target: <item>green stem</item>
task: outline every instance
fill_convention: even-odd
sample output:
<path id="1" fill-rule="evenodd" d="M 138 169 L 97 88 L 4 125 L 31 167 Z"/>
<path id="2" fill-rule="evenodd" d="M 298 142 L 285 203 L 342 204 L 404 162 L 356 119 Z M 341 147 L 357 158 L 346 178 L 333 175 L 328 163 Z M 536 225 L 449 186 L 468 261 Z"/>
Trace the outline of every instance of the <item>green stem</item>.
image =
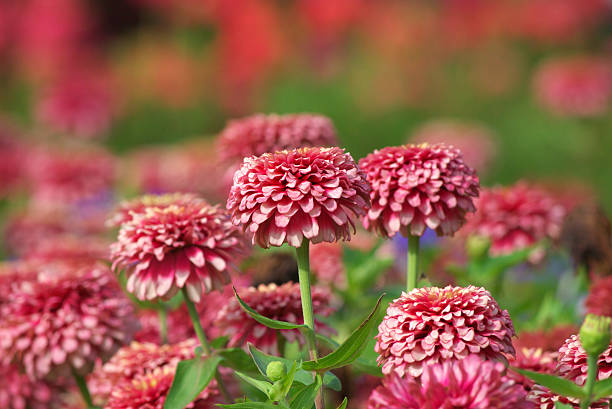
<path id="1" fill-rule="evenodd" d="M 73 368 L 71 367 L 72 374 L 75 380 L 80 392 L 83 399 L 87 406 L 87 409 L 98 409 L 93 404 L 92 398 L 86 382 L 85 378 L 81 375 Z"/>
<path id="2" fill-rule="evenodd" d="M 304 323 L 312 331 L 308 331 L 307 342 L 311 360 L 317 360 L 318 356 L 316 346 L 315 337 L 314 317 L 311 292 L 310 277 L 309 254 L 309 241 L 305 238 L 302 245 L 296 248 L 299 280 Z M 317 395 L 315 403 L 316 409 L 324 409 L 324 392 L 322 386 Z M 321 375 L 315 374 L 315 378 Z"/>
<path id="3" fill-rule="evenodd" d="M 168 311 L 166 305 L 161 303 L 158 310 L 159 324 L 160 337 L 163 344 L 168 344 L 167 329 Z"/>
<path id="4" fill-rule="evenodd" d="M 594 386 L 596 382 L 598 373 L 598 365 L 597 361 L 599 356 L 590 354 L 587 357 L 588 368 L 587 379 L 584 388 L 588 397 L 585 400 L 581 402 L 581 409 L 588 409 L 591 403 L 591 398 L 592 400 Z"/>
<path id="5" fill-rule="evenodd" d="M 407 293 L 414 289 L 418 287 L 418 265 L 420 237 L 419 236 L 409 235 L 408 238 L 407 266 Z"/>

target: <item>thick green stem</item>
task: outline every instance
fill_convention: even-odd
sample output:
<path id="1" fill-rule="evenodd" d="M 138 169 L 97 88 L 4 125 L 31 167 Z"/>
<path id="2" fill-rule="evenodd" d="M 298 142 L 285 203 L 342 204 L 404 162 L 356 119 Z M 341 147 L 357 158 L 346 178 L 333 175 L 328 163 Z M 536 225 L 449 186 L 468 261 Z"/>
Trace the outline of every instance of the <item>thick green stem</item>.
<path id="1" fill-rule="evenodd" d="M 309 241 L 304 238 L 302 245 L 296 248 L 297 261 L 298 265 L 298 272 L 304 321 L 304 324 L 312 330 L 308 332 L 307 341 L 310 356 L 312 360 L 317 360 L 318 356 L 316 346 L 315 336 L 314 317 L 311 292 L 310 277 L 309 254 Z M 324 409 L 324 392 L 322 386 L 317 395 L 315 403 L 316 409 Z M 315 374 L 315 378 L 321 375 Z"/>
<path id="2" fill-rule="evenodd" d="M 73 376 L 79 389 L 81 395 L 84 401 L 87 406 L 87 409 L 98 409 L 93 404 L 93 402 L 85 378 L 81 375 L 73 368 L 71 368 Z"/>
<path id="3" fill-rule="evenodd" d="M 419 247 L 420 236 L 409 235 L 408 238 L 407 266 L 407 283 L 406 287 L 408 292 L 409 292 L 418 286 L 418 269 Z"/>
<path id="4" fill-rule="evenodd" d="M 591 403 L 591 398 L 592 400 L 594 386 L 596 382 L 598 373 L 598 363 L 597 365 L 598 356 L 590 354 L 587 356 L 588 370 L 587 375 L 587 379 L 584 387 L 587 394 L 587 398 L 581 402 L 581 409 L 588 409 Z"/>
<path id="5" fill-rule="evenodd" d="M 168 313 L 167 306 L 161 303 L 158 310 L 159 325 L 160 337 L 163 344 L 168 344 L 167 329 L 167 325 Z"/>

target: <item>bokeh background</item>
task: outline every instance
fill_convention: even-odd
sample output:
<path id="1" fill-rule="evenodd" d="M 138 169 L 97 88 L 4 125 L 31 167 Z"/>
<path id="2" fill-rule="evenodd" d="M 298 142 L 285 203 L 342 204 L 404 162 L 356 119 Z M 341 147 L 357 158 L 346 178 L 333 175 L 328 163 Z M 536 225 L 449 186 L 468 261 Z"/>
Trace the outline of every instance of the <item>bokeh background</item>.
<path id="1" fill-rule="evenodd" d="M 16 156 L 14 142 L 67 146 L 84 142 L 104 145 L 110 152 L 127 157 L 159 144 L 188 144 L 187 150 L 220 132 L 228 119 L 254 113 L 318 112 L 333 119 L 343 144 L 357 159 L 377 147 L 399 144 L 411 139 L 447 139 L 468 151 L 485 185 L 506 184 L 525 178 L 550 185 L 580 187 L 576 192 L 595 191 L 607 209 L 612 211 L 612 167 L 610 163 L 612 120 L 609 105 L 612 88 L 612 36 L 611 3 L 606 0 L 128 0 L 113 2 L 99 0 L 1 0 L 0 5 L 0 109 L 3 118 L 4 170 L 5 187 L 20 165 L 10 162 L 10 158 L 32 156 L 23 150 Z M 181 159 L 167 159 L 161 172 L 171 174 Z M 161 148 L 153 162 L 171 154 L 167 148 Z M 135 176 L 132 168 L 122 178 Z"/>

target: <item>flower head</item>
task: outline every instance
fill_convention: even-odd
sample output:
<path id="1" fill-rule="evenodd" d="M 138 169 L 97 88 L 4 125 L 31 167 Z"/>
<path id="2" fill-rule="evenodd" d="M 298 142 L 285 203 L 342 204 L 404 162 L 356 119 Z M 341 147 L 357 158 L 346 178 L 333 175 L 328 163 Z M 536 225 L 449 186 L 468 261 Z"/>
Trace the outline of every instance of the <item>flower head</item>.
<path id="1" fill-rule="evenodd" d="M 3 366 L 0 366 L 0 407 L 4 409 L 47 409 L 55 407 L 52 403 L 56 403 L 51 386 L 43 381 L 30 379 L 27 375 L 20 373 L 17 367 L 13 365 Z"/>
<path id="2" fill-rule="evenodd" d="M 607 276 L 603 277 L 595 277 L 590 287 L 588 295 L 585 302 L 586 308 L 589 313 L 603 316 L 612 317 L 612 303 L 610 303 L 610 297 L 612 297 L 612 276 Z"/>
<path id="3" fill-rule="evenodd" d="M 240 169 L 236 172 L 227 205 L 232 214 L 232 219 L 235 225 L 241 224 L 246 232 L 252 236 L 252 241 L 265 248 L 271 246 L 280 246 L 285 242 L 294 247 L 299 247 L 305 238 L 315 243 L 351 239 L 351 229 L 355 230 L 352 217 L 364 215 L 369 205 L 369 185 L 349 153 L 337 147 L 329 148 L 314 147 L 267 153 L 261 156 L 245 158 Z"/>
<path id="4" fill-rule="evenodd" d="M 23 365 L 31 378 L 43 378 L 55 369 L 59 371 L 71 367 L 79 371 L 85 372 L 92 367 L 96 358 L 107 358 L 121 346 L 129 341 L 136 328 L 136 323 L 131 303 L 123 294 L 109 270 L 101 265 L 82 269 L 74 269 L 67 265 L 63 267 L 53 266 L 52 270 L 43 268 L 33 280 L 25 280 L 14 286 L 11 301 L 3 306 L 3 313 L 0 319 L 0 361 L 5 364 L 13 360 Z"/>
<path id="5" fill-rule="evenodd" d="M 169 193 L 171 194 L 151 195 L 144 195 L 140 197 L 122 202 L 107 221 L 107 226 L 112 227 L 118 227 L 132 220 L 135 214 L 139 214 L 146 213 L 146 209 L 150 207 L 157 207 L 161 208 L 172 205 L 185 205 L 198 200 L 196 195 L 188 193 Z"/>
<path id="6" fill-rule="evenodd" d="M 582 346 L 578 335 L 571 335 L 564 343 L 559 350 L 556 371 L 559 375 L 573 381 L 579 385 L 583 385 L 586 380 L 588 367 L 587 358 L 587 354 Z M 598 357 L 598 380 L 606 379 L 612 376 L 612 344 Z"/>
<path id="7" fill-rule="evenodd" d="M 416 289 L 406 293 L 389 305 L 387 313 L 379 327 L 375 349 L 379 354 L 378 360 L 384 374 L 395 373 L 400 376 L 407 374 L 414 377 L 421 376 L 425 364 L 448 360 L 462 359 L 471 354 L 475 354 L 487 359 L 497 359 L 504 360 L 506 355 L 514 356 L 515 352 L 510 338 L 515 334 L 511 319 L 507 311 L 501 309 L 488 291 L 474 286 L 458 287 L 448 286 L 444 288 L 433 287 Z"/>
<path id="8" fill-rule="evenodd" d="M 246 304 L 263 316 L 277 320 L 299 324 L 303 323 L 303 316 L 301 304 L 300 288 L 298 283 L 289 282 L 279 286 L 272 284 L 246 288 L 239 290 L 240 296 Z M 244 311 L 236 299 L 232 298 L 219 312 L 216 319 L 216 323 L 224 333 L 230 336 L 229 346 L 242 346 L 249 342 L 265 351 L 276 352 L 278 331 L 267 327 L 257 322 Z M 326 316 L 332 312 L 329 306 L 330 296 L 328 291 L 317 287 L 312 287 L 312 302 L 315 315 Z M 290 341 L 298 340 L 303 343 L 303 339 L 299 330 L 286 330 L 281 334 Z M 330 333 L 330 329 L 315 318 L 315 325 L 318 332 Z"/>
<path id="9" fill-rule="evenodd" d="M 367 229 L 374 230 L 383 237 L 391 237 L 400 231 L 405 236 L 413 235 L 421 236 L 427 227 L 433 229 L 440 235 L 453 235 L 465 222 L 466 213 L 476 211 L 472 200 L 478 196 L 479 180 L 474 170 L 465 163 L 459 150 L 443 144 L 430 145 L 429 144 L 388 147 L 377 150 L 360 160 L 359 165 L 365 171 L 372 188 L 370 195 L 372 206 L 363 222 Z"/>
<path id="10" fill-rule="evenodd" d="M 228 270 L 232 267 L 230 263 L 244 252 L 244 240 L 240 231 L 233 226 L 226 211 L 216 206 L 212 206 L 200 199 L 186 200 L 182 196 L 174 202 L 158 206 L 147 206 L 139 212 L 133 211 L 128 213 L 132 218 L 121 225 L 117 242 L 111 246 L 111 255 L 114 271 L 125 267 L 128 275 L 127 290 L 143 301 L 171 297 L 181 288 L 185 288 L 191 300 L 199 302 L 202 293 L 222 288 L 229 280 Z"/>
<path id="11" fill-rule="evenodd" d="M 273 152 L 304 147 L 328 146 L 337 146 L 338 142 L 335 129 L 330 119 L 322 115 L 302 114 L 278 115 L 268 115 L 258 114 L 249 117 L 230 121 L 226 127 L 219 136 L 218 147 L 220 155 L 224 160 L 239 161 L 246 157 L 253 156 L 258 156 L 268 152 Z"/>
<path id="12" fill-rule="evenodd" d="M 555 369 L 556 363 L 557 353 L 555 352 L 544 351 L 538 348 L 523 348 L 518 350 L 517 348 L 516 357 L 509 360 L 511 366 L 540 373 L 553 374 Z M 509 370 L 507 375 L 515 381 L 515 383 L 523 385 L 524 389 L 528 391 L 532 389 L 534 383 L 531 379 L 519 374 L 515 371 Z"/>
<path id="13" fill-rule="evenodd" d="M 448 362 L 426 365 L 420 381 L 414 378 L 401 378 L 395 375 L 385 378 L 383 385 L 375 389 L 371 394 L 368 405 L 368 409 L 428 409 L 451 408 L 474 409 L 531 409 L 535 407 L 526 400 L 526 393 L 520 385 L 515 383 L 505 375 L 505 365 L 500 362 L 484 361 L 477 356 L 472 355 L 458 362 Z"/>
<path id="14" fill-rule="evenodd" d="M 318 283 L 334 286 L 338 288 L 342 288 L 346 286 L 345 270 L 342 258 L 342 247 L 337 243 L 320 243 L 310 247 L 310 266 L 313 273 L 316 277 Z"/>
<path id="15" fill-rule="evenodd" d="M 477 203 L 477 212 L 469 218 L 464 230 L 468 233 L 488 238 L 491 242 L 490 251 L 492 255 L 504 255 L 531 246 L 543 239 L 548 238 L 554 239 L 559 236 L 565 213 L 565 209 L 553 196 L 542 190 L 521 182 L 509 187 L 499 187 L 488 189 L 483 189 Z"/>

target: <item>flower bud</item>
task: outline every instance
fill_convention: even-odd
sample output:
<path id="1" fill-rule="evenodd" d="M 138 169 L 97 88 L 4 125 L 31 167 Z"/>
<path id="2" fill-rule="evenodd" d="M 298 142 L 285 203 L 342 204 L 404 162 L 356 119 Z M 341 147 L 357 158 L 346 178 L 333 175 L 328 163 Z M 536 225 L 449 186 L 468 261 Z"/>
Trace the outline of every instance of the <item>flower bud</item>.
<path id="1" fill-rule="evenodd" d="M 280 380 L 284 378 L 286 374 L 286 368 L 284 364 L 280 361 L 273 361 L 268 364 L 266 370 L 266 374 L 268 378 L 274 382 Z"/>
<path id="2" fill-rule="evenodd" d="M 579 336 L 582 347 L 588 355 L 594 356 L 598 356 L 609 347 L 611 338 L 612 337 L 610 325 L 612 320 L 608 317 L 598 316 L 589 313 L 586 317 L 584 322 L 580 329 Z"/>

